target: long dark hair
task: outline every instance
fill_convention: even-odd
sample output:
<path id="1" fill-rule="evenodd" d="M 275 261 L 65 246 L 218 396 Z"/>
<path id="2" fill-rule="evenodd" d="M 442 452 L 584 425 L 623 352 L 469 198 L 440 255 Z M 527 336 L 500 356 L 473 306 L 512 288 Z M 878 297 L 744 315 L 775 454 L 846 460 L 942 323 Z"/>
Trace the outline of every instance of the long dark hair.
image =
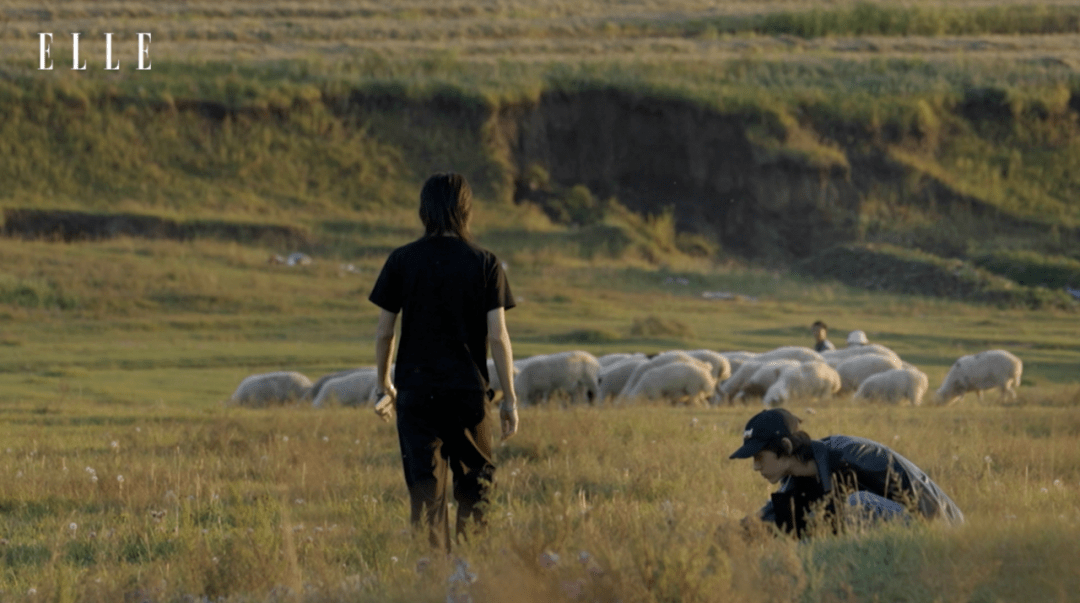
<path id="1" fill-rule="evenodd" d="M 472 191 L 465 178 L 460 174 L 449 172 L 447 173 L 438 173 L 428 178 L 423 187 L 420 194 L 419 216 L 425 228 L 425 236 L 435 236 L 452 234 L 467 242 L 471 242 L 471 235 L 469 231 L 469 224 L 472 202 Z"/>

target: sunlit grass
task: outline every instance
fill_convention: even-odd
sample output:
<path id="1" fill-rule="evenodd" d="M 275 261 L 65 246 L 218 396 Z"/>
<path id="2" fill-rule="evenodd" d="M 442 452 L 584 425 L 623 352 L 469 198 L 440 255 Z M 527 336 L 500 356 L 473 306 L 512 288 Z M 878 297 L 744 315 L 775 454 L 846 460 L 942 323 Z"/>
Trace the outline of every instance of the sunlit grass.
<path id="1" fill-rule="evenodd" d="M 673 409 L 669 408 L 525 409 L 520 436 L 497 449 L 497 487 L 486 535 L 457 548 L 480 578 L 469 590 L 487 600 L 524 600 L 509 586 L 524 583 L 535 601 L 581 590 L 603 600 L 714 600 L 718 591 L 737 601 L 787 599 L 826 600 L 848 589 L 866 596 L 878 589 L 914 589 L 953 599 L 978 591 L 1005 599 L 1025 588 L 1050 599 L 1069 584 L 1080 519 L 1076 447 L 1067 444 L 1080 428 L 1074 409 L 996 408 L 854 409 L 841 401 L 817 405 L 813 416 L 796 407 L 811 434 L 854 433 L 887 443 L 926 469 L 966 512 L 968 524 L 950 531 L 939 526 L 823 540 L 808 547 L 770 538 L 744 542 L 736 522 L 762 504 L 770 488 L 743 462 L 726 460 L 751 409 Z M 79 600 L 101 600 L 141 591 L 158 600 L 177 600 L 189 594 L 242 600 L 302 591 L 304 600 L 445 600 L 453 563 L 435 555 L 407 530 L 407 496 L 401 479 L 394 431 L 366 410 L 289 408 L 271 411 L 150 405 L 134 408 L 70 403 L 60 407 L 7 406 L 4 431 L 7 451 L 0 451 L 5 514 L 3 591 L 55 597 L 67 589 Z M 903 587 L 884 581 L 877 564 L 906 576 Z"/>

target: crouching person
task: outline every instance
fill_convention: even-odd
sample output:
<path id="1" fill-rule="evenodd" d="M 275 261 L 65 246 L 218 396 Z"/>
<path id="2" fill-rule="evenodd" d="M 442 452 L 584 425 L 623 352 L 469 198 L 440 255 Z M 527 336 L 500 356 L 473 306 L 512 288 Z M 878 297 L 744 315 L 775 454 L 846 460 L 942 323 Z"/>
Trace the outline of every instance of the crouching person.
<path id="1" fill-rule="evenodd" d="M 753 468 L 772 484 L 780 483 L 780 488 L 757 514 L 756 519 L 774 524 L 781 530 L 802 538 L 821 530 L 838 533 L 851 526 L 873 524 L 886 521 L 908 521 L 916 517 L 959 524 L 964 522 L 963 514 L 953 501 L 920 469 L 910 461 L 882 444 L 867 439 L 836 434 L 816 441 L 799 428 L 800 419 L 785 409 L 770 409 L 757 414 L 746 424 L 742 446 L 730 456 L 734 459 L 753 458 Z"/>

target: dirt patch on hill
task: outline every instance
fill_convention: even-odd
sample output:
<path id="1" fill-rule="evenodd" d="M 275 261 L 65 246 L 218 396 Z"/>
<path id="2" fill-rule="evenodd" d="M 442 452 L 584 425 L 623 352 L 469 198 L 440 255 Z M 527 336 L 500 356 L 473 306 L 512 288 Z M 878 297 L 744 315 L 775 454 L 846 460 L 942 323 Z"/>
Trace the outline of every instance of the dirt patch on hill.
<path id="1" fill-rule="evenodd" d="M 500 107 L 491 120 L 491 143 L 513 172 L 515 200 L 546 204 L 552 187 L 565 189 L 582 184 L 601 200 L 612 197 L 635 211 L 653 215 L 671 207 L 680 230 L 705 234 L 716 239 L 729 253 L 785 261 L 806 257 L 832 245 L 865 240 L 865 206 L 876 191 L 887 191 L 901 204 L 908 204 L 945 222 L 961 214 L 974 231 L 991 232 L 1004 229 L 1029 233 L 1044 231 L 1047 226 L 1009 213 L 956 190 L 940 180 L 890 156 L 886 144 L 870 140 L 851 124 L 819 124 L 820 132 L 808 121 L 762 141 L 762 116 L 718 111 L 688 100 L 647 95 L 615 89 L 543 93 L 536 102 Z M 949 234 L 908 243 L 950 255 L 963 250 L 950 247 Z M 796 137 L 811 144 L 810 152 L 800 151 Z M 536 186 L 537 173 L 546 178 L 546 186 Z M 894 145 L 905 134 L 892 133 Z M 1063 233 L 1076 239 L 1076 232 Z"/>

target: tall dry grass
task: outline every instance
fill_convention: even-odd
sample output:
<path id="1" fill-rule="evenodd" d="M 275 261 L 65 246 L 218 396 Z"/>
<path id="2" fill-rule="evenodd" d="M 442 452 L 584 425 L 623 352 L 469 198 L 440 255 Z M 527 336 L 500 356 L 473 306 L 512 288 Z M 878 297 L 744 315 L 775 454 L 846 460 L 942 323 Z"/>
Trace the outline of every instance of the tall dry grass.
<path id="1" fill-rule="evenodd" d="M 450 559 L 434 553 L 407 525 L 407 502 L 392 425 L 380 423 L 368 409 L 279 408 L 259 411 L 218 408 L 196 411 L 169 406 L 152 410 L 68 403 L 62 411 L 16 405 L 3 425 L 6 449 L 0 457 L 0 501 L 7 519 L 0 552 L 6 563 L 0 587 L 12 599 L 69 601 L 146 600 L 443 601 L 449 593 L 469 592 L 478 601 L 717 601 L 917 599 L 1060 599 L 1078 586 L 1072 567 L 1080 524 L 1078 450 L 1073 444 L 1080 422 L 1074 408 L 967 406 L 948 408 L 852 408 L 841 401 L 815 405 L 815 414 L 796 407 L 814 437 L 835 433 L 857 434 L 887 443 L 927 470 L 967 514 L 963 527 L 919 526 L 799 542 L 768 536 L 746 537 L 738 521 L 763 503 L 770 488 L 745 462 L 727 460 L 752 409 L 605 408 L 525 408 L 520 435 L 497 449 L 497 486 L 485 534 L 458 546 Z M 474 584 L 447 582 L 470 572 L 477 575 Z"/>

